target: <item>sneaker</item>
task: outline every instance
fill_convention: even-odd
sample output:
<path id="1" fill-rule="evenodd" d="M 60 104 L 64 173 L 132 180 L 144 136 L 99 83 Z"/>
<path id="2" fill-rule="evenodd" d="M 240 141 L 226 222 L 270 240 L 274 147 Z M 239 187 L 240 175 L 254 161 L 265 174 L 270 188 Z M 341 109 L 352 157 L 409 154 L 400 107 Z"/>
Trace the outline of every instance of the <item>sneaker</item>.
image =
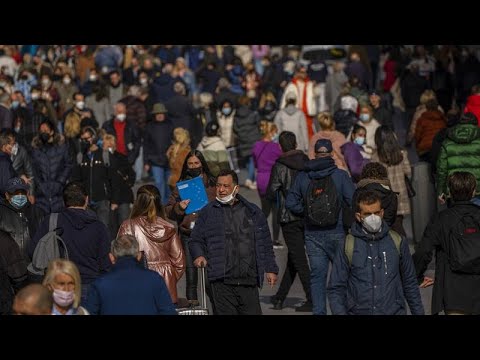
<path id="1" fill-rule="evenodd" d="M 251 189 L 251 188 L 253 184 L 253 182 L 249 179 L 248 178 L 245 182 L 245 187 L 249 189 Z"/>
<path id="2" fill-rule="evenodd" d="M 302 304 L 302 305 L 295 308 L 295 311 L 298 312 L 312 312 L 313 310 L 313 304 L 310 302 L 307 301 Z"/>
<path id="3" fill-rule="evenodd" d="M 255 182 L 257 181 L 253 182 L 250 188 L 252 190 L 257 190 L 257 182 Z"/>

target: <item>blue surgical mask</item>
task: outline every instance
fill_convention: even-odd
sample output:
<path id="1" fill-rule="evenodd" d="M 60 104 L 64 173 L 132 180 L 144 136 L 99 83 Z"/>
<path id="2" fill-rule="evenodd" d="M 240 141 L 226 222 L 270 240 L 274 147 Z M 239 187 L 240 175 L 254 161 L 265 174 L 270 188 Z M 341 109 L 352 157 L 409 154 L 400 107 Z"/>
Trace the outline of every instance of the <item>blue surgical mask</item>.
<path id="1" fill-rule="evenodd" d="M 17 209 L 20 209 L 24 207 L 28 201 L 28 199 L 26 195 L 13 195 L 10 200 L 11 205 Z"/>
<path id="2" fill-rule="evenodd" d="M 365 113 L 361 113 L 363 114 L 360 114 L 360 120 L 363 122 L 368 122 L 370 119 L 370 114 Z"/>
<path id="3" fill-rule="evenodd" d="M 103 148 L 103 139 L 99 139 L 97 142 L 97 146 L 100 148 Z"/>
<path id="4" fill-rule="evenodd" d="M 359 145 L 362 146 L 365 142 L 365 137 L 358 137 L 354 139 L 354 142 Z"/>
<path id="5" fill-rule="evenodd" d="M 279 134 L 275 134 L 272 138 L 272 142 L 278 143 L 279 141 Z"/>
<path id="6" fill-rule="evenodd" d="M 18 108 L 20 104 L 19 101 L 12 101 L 11 107 L 14 109 Z"/>
<path id="7" fill-rule="evenodd" d="M 227 107 L 228 108 L 222 108 L 222 113 L 226 116 L 230 115 L 232 111 L 232 109 Z"/>

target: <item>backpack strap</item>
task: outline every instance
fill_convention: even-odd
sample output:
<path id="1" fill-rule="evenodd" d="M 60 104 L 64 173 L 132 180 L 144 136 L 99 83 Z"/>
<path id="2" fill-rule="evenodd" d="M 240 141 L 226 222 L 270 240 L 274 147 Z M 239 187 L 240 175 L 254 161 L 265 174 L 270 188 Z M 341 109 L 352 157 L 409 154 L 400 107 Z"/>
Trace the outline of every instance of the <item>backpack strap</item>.
<path id="1" fill-rule="evenodd" d="M 51 213 L 49 217 L 49 232 L 50 232 L 54 231 L 57 227 L 58 219 L 58 213 Z"/>
<path id="2" fill-rule="evenodd" d="M 354 236 L 350 233 L 349 232 L 346 236 L 345 243 L 345 253 L 347 257 L 349 265 L 351 266 L 353 257 L 354 246 L 355 240 Z"/>
<path id="3" fill-rule="evenodd" d="M 402 240 L 401 236 L 397 232 L 393 230 L 389 230 L 389 234 L 391 237 L 398 252 L 399 254 L 400 259 L 402 255 L 401 250 L 401 244 Z"/>

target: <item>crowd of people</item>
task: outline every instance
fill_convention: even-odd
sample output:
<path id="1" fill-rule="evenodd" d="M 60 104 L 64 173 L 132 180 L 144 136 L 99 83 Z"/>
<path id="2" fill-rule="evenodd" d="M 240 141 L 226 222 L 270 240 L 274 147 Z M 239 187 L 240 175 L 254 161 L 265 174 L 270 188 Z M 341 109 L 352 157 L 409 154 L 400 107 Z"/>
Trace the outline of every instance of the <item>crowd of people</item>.
<path id="1" fill-rule="evenodd" d="M 332 314 L 407 314 L 424 314 L 419 288 L 433 285 L 432 313 L 480 314 L 480 271 L 476 256 L 479 246 L 472 243 L 468 261 L 451 261 L 452 228 L 471 241 L 480 225 L 480 62 L 473 48 L 460 46 L 349 45 L 346 59 L 299 61 L 301 46 L 231 45 L 0 45 L 0 250 L 0 314 L 177 314 L 176 309 L 199 306 L 197 267 L 207 267 L 207 291 L 214 314 L 262 314 L 259 295 L 265 279 L 271 287 L 281 283 L 271 301 L 274 309 L 281 311 L 297 272 L 305 294 L 305 302 L 295 310 L 327 315 L 327 297 Z M 448 208 L 434 215 L 412 257 L 403 218 L 411 213 L 409 186 L 412 173 L 408 147 L 429 165 L 438 198 L 426 199 Z M 176 183 L 201 176 L 209 203 L 198 212 L 187 211 L 191 199 L 181 199 Z M 59 256 L 40 272 L 30 271 L 41 245 L 52 232 L 63 240 Z M 286 247 L 288 252 L 286 271 L 280 275 L 274 251 Z M 258 193 L 260 208 L 239 194 L 241 188 Z M 186 273 L 186 304 L 177 295 L 177 282 Z M 436 280 L 424 275 L 435 249 Z M 239 169 L 246 169 L 245 183 L 238 180 Z M 406 132 L 405 144 L 397 135 Z"/>

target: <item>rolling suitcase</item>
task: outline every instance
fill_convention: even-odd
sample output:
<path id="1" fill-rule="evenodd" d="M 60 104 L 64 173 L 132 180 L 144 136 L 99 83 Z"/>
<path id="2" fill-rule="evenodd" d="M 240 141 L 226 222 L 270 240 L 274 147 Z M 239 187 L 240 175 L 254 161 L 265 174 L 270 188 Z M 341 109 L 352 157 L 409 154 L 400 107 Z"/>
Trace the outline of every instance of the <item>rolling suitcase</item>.
<path id="1" fill-rule="evenodd" d="M 205 283 L 206 279 L 205 272 L 205 267 L 201 267 L 199 269 L 199 273 L 200 297 L 199 306 L 193 306 L 181 308 L 177 309 L 178 315 L 210 315 L 207 307 L 206 298 L 206 287 Z"/>

